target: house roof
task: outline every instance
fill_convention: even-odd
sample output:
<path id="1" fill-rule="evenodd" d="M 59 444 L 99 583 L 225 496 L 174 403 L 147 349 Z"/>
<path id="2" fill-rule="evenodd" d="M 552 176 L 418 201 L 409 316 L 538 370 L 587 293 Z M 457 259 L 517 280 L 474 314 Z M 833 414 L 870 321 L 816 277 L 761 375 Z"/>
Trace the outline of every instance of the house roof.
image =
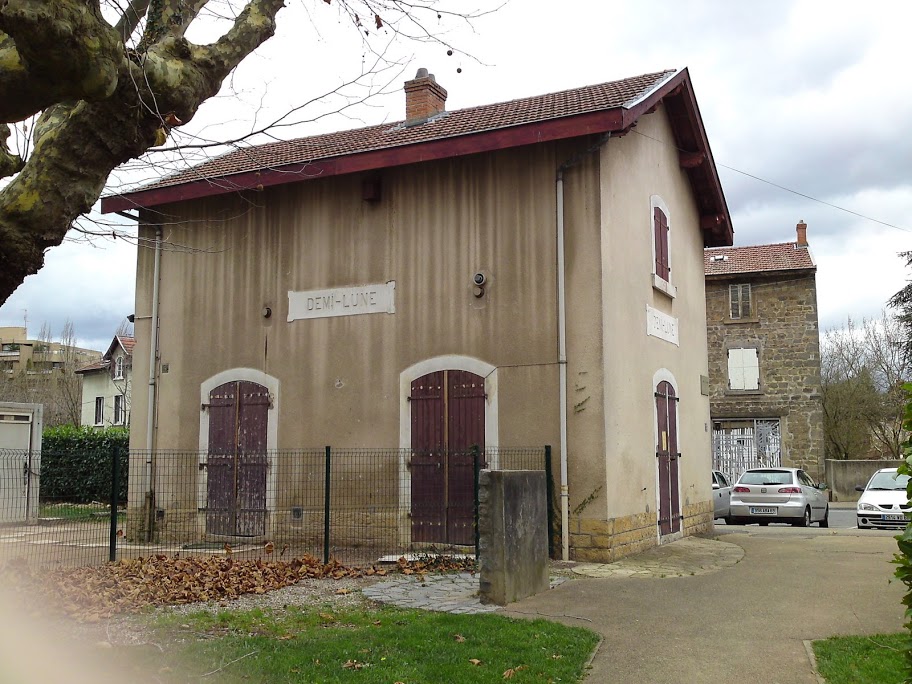
<path id="1" fill-rule="evenodd" d="M 131 336 L 119 335 L 115 335 L 108 349 L 100 360 L 93 362 L 74 371 L 76 373 L 85 373 L 99 371 L 109 368 L 112 360 L 114 352 L 119 345 L 123 349 L 126 356 L 132 356 L 132 352 L 135 345 L 135 338 Z"/>
<path id="2" fill-rule="evenodd" d="M 767 274 L 777 272 L 798 272 L 803 271 L 816 272 L 816 265 L 809 249 L 805 246 L 799 247 L 796 242 L 788 242 L 753 246 L 708 248 L 704 250 L 704 271 L 707 278 L 747 274 Z"/>
<path id="3" fill-rule="evenodd" d="M 269 186 L 459 156 L 555 140 L 605 133 L 624 135 L 634 127 L 639 117 L 654 110 L 661 103 L 666 107 L 682 166 L 686 171 L 696 196 L 706 245 L 729 245 L 732 241 L 731 221 L 687 70 L 658 72 L 586 87 L 442 113 L 414 126 L 399 122 L 238 149 L 128 193 L 102 198 L 103 213 L 160 206 L 168 203 L 247 190 L 260 191 Z"/>

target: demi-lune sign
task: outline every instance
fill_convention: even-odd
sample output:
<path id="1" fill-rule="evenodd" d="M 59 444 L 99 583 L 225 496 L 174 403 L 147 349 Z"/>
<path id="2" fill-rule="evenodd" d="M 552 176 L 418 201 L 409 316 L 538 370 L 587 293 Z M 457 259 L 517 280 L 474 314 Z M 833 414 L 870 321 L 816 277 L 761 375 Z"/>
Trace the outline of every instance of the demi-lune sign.
<path id="1" fill-rule="evenodd" d="M 395 280 L 386 283 L 342 288 L 296 292 L 289 291 L 288 321 L 365 314 L 386 313 L 391 314 L 395 313 Z"/>
<path id="2" fill-rule="evenodd" d="M 657 337 L 676 345 L 679 345 L 678 325 L 678 319 L 668 315 L 646 304 L 647 332 L 648 335 Z"/>

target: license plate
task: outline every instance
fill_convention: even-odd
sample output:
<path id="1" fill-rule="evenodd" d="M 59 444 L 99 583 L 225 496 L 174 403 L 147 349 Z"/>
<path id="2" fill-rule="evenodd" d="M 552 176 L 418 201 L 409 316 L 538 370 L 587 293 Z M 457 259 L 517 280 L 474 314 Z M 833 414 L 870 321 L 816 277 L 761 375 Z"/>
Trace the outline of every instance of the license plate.
<path id="1" fill-rule="evenodd" d="M 906 520 L 906 516 L 901 514 L 885 514 L 881 517 L 885 520 L 891 520 L 889 521 L 898 520 Z"/>
<path id="2" fill-rule="evenodd" d="M 749 512 L 753 515 L 776 515 L 777 511 L 776 507 L 751 507 Z"/>

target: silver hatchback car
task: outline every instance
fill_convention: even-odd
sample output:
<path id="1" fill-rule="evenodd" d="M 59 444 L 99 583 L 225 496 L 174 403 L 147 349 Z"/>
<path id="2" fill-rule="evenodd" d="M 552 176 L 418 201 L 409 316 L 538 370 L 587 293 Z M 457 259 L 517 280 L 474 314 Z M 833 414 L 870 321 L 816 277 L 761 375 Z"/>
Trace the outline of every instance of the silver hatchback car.
<path id="1" fill-rule="evenodd" d="M 773 522 L 789 523 L 798 526 L 807 527 L 813 522 L 818 522 L 820 527 L 828 527 L 828 497 L 825 484 L 817 484 L 804 470 L 792 468 L 753 468 L 744 472 L 733 487 L 730 504 L 730 518 L 732 523 L 740 524 L 758 523 L 763 526 Z"/>

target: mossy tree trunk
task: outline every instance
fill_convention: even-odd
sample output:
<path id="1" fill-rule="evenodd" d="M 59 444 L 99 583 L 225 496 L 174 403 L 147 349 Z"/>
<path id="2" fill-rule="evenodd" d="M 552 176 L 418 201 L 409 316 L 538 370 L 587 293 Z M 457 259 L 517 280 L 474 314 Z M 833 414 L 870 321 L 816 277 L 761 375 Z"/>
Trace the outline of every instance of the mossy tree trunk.
<path id="1" fill-rule="evenodd" d="M 23 280 L 41 268 L 46 250 L 60 244 L 75 219 L 91 210 L 113 169 L 162 143 L 171 128 L 191 120 L 202 103 L 218 92 L 224 79 L 248 55 L 275 32 L 275 17 L 284 0 L 250 0 L 225 34 L 211 45 L 195 45 L 183 35 L 208 0 L 135 0 L 115 26 L 101 16 L 99 0 L 0 0 L 0 177 L 10 179 L 0 192 L 0 304 L 4 303 Z M 9 126 L 37 114 L 32 152 L 23 160 L 8 150 Z M 134 48 L 130 39 L 143 16 L 147 22 Z"/>

